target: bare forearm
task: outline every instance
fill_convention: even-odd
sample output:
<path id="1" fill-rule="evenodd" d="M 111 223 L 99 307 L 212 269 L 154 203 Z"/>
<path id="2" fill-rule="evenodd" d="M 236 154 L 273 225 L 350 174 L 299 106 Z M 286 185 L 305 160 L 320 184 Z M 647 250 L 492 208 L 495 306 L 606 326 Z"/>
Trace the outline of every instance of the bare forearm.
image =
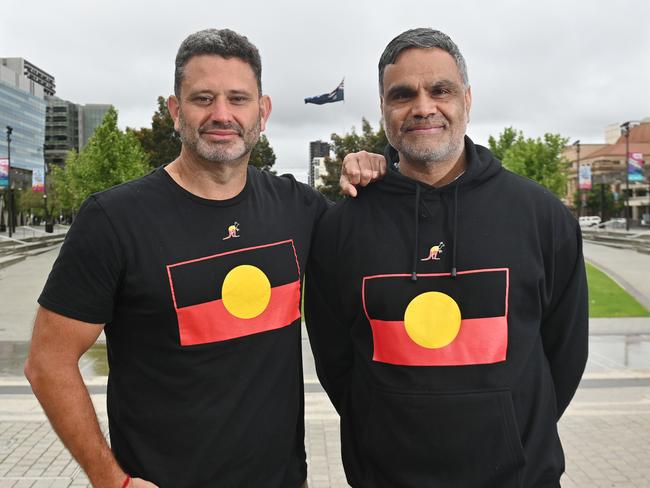
<path id="1" fill-rule="evenodd" d="M 120 487 L 126 476 L 115 459 L 101 431 L 93 404 L 76 365 L 53 368 L 51 363 L 47 369 L 27 364 L 26 371 L 34 392 L 58 435 L 74 457 L 84 470 L 95 488 L 115 488 Z"/>

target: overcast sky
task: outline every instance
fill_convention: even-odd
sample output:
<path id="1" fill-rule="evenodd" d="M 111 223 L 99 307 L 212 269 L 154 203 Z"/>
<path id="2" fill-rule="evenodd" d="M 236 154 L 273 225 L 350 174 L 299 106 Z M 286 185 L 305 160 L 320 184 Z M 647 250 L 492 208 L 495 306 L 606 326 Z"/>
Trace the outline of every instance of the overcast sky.
<path id="1" fill-rule="evenodd" d="M 263 63 L 263 90 L 273 99 L 273 111 L 266 133 L 277 155 L 279 172 L 291 172 L 305 182 L 308 162 L 308 141 L 319 139 L 328 140 L 331 132 L 344 133 L 359 126 L 364 116 L 376 127 L 380 118 L 377 85 L 377 61 L 387 42 L 408 28 L 427 26 L 446 32 L 458 44 L 467 61 L 474 101 L 468 133 L 477 143 L 486 144 L 489 135 L 497 135 L 505 126 L 514 126 L 530 137 L 552 132 L 584 142 L 602 142 L 605 125 L 650 116 L 650 3 L 646 0 L 603 1 L 462 1 L 304 1 L 244 0 L 221 1 L 59 0 L 9 0 L 0 7 L 0 57 L 23 57 L 55 77 L 58 96 L 76 103 L 111 103 L 118 108 L 121 127 L 149 126 L 158 95 L 169 95 L 173 89 L 173 62 L 179 44 L 190 33 L 208 27 L 231 28 L 245 35 L 259 48 Z M 304 104 L 303 98 L 332 91 L 345 76 L 345 102 L 319 106 Z"/>

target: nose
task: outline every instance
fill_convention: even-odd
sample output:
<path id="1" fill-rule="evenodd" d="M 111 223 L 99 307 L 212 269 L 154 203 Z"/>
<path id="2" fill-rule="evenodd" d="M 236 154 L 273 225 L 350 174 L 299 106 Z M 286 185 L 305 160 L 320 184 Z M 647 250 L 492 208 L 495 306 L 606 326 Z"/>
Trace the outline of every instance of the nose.
<path id="1" fill-rule="evenodd" d="M 211 106 L 210 116 L 210 120 L 216 122 L 229 122 L 232 118 L 232 114 L 230 113 L 228 101 L 223 97 L 216 97 Z"/>
<path id="2" fill-rule="evenodd" d="M 416 98 L 414 99 L 411 111 L 413 116 L 417 118 L 425 118 L 436 115 L 438 113 L 436 101 L 430 96 L 428 92 L 424 90 L 420 90 Z"/>

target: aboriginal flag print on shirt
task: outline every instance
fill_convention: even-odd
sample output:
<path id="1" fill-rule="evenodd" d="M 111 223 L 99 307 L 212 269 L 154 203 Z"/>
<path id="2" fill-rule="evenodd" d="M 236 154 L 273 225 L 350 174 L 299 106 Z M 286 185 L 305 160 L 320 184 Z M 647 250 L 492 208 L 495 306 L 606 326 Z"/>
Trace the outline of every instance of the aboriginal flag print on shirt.
<path id="1" fill-rule="evenodd" d="M 417 274 L 417 282 L 412 282 L 408 274 L 381 275 L 365 277 L 363 281 L 363 298 L 364 310 L 372 329 L 374 347 L 373 360 L 389 364 L 415 366 L 458 366 L 495 363 L 505 361 L 508 341 L 508 309 L 509 269 L 460 271 L 454 279 L 448 274 Z"/>
<path id="2" fill-rule="evenodd" d="M 241 249 L 169 265 L 167 269 L 175 308 L 177 315 L 181 346 L 186 346 L 218 342 L 277 329 L 290 325 L 300 317 L 300 272 L 293 241 L 289 240 L 276 243 Z"/>

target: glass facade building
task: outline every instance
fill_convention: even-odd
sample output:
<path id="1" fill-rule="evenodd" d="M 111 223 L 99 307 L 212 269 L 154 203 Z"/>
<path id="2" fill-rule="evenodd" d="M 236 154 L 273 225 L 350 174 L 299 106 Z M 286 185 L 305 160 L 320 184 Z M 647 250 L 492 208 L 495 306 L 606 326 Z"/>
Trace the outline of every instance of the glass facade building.
<path id="1" fill-rule="evenodd" d="M 87 104 L 79 107 L 80 117 L 79 115 L 81 128 L 79 141 L 82 148 L 86 146 L 88 140 L 92 135 L 95 129 L 101 124 L 106 113 L 111 107 L 111 105 L 103 104 Z"/>
<path id="2" fill-rule="evenodd" d="M 14 129 L 11 138 L 11 166 L 31 170 L 44 167 L 45 114 L 46 110 L 46 103 L 44 99 L 28 92 L 14 87 L 0 80 L 0 157 L 7 157 L 7 147 L 6 126 L 10 126 Z"/>

